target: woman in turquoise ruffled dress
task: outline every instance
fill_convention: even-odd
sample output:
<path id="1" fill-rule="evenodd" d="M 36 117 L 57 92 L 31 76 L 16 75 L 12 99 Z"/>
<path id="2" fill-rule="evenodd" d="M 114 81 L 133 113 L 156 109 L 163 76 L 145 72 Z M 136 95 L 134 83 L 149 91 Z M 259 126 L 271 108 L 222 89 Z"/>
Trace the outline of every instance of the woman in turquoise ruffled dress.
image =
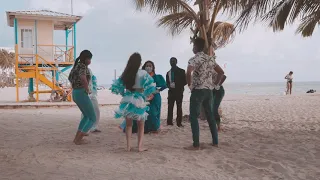
<path id="1" fill-rule="evenodd" d="M 126 122 L 126 131 L 127 147 L 127 151 L 131 151 L 131 141 L 132 129 L 133 121 L 137 121 L 138 131 L 138 146 L 139 152 L 148 150 L 143 148 L 142 141 L 143 143 L 144 127 L 145 122 L 147 119 L 148 115 L 147 111 L 149 110 L 148 103 L 147 101 L 151 99 L 156 91 L 155 83 L 153 79 L 147 72 L 143 70 L 139 70 L 142 61 L 141 57 L 139 53 L 135 53 L 130 56 L 127 65 L 123 73 L 119 79 L 115 80 L 110 89 L 114 94 L 119 94 L 123 97 L 120 103 L 119 109 L 115 113 L 115 118 L 125 118 Z"/>
<path id="2" fill-rule="evenodd" d="M 161 104 L 162 100 L 161 97 L 160 92 L 167 88 L 165 79 L 164 79 L 162 75 L 156 74 L 155 73 L 155 66 L 153 62 L 151 61 L 147 61 L 142 67 L 142 69 L 147 71 L 150 76 L 153 77 L 154 81 L 155 81 L 157 90 L 153 97 L 150 101 L 148 114 L 148 119 L 145 123 L 144 133 L 156 133 L 160 131 L 161 119 L 160 120 L 161 110 Z M 120 127 L 125 133 L 126 125 L 126 121 L 122 121 L 124 122 L 120 125 Z M 132 132 L 135 133 L 137 132 L 137 125 L 134 121 Z"/>

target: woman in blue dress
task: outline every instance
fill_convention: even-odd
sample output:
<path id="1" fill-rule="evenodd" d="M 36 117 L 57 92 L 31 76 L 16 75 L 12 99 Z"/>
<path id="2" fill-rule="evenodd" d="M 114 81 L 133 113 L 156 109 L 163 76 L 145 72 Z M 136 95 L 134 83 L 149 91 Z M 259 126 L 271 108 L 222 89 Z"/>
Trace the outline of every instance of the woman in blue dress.
<path id="1" fill-rule="evenodd" d="M 138 129 L 138 146 L 139 152 L 148 150 L 142 147 L 142 141 L 143 143 L 144 127 L 145 121 L 147 120 L 148 114 L 147 112 L 149 109 L 147 101 L 153 97 L 152 94 L 156 92 L 155 84 L 153 79 L 147 72 L 143 70 L 139 70 L 142 61 L 141 57 L 139 53 L 135 53 L 130 56 L 127 65 L 124 71 L 119 79 L 115 80 L 110 89 L 113 94 L 119 94 L 123 97 L 120 103 L 119 109 L 115 113 L 115 118 L 125 118 L 126 122 L 126 131 L 127 147 L 127 151 L 131 151 L 131 144 L 132 126 L 134 121 L 138 122 L 137 123 Z"/>
<path id="2" fill-rule="evenodd" d="M 155 66 L 153 62 L 151 61 L 147 61 L 142 67 L 142 69 L 147 71 L 150 76 L 153 77 L 157 90 L 153 97 L 150 101 L 148 114 L 148 119 L 145 123 L 144 133 L 156 133 L 160 130 L 161 118 L 160 120 L 161 112 L 161 104 L 162 100 L 161 97 L 160 92 L 167 88 L 165 79 L 164 79 L 162 75 L 155 74 Z M 124 122 L 119 127 L 125 131 L 126 127 L 126 121 L 122 121 Z M 137 132 L 137 124 L 135 123 L 134 122 L 132 132 L 135 133 Z"/>

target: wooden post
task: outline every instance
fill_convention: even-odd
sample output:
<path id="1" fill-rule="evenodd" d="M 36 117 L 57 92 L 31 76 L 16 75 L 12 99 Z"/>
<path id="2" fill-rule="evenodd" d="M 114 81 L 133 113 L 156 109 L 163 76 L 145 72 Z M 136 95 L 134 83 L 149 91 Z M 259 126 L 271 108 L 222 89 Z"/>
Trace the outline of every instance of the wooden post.
<path id="1" fill-rule="evenodd" d="M 18 44 L 16 44 L 15 47 L 15 60 L 16 58 L 15 62 L 16 60 L 15 65 L 15 70 L 16 78 L 15 76 L 16 82 L 16 102 L 19 102 L 19 79 L 18 75 L 19 76 L 18 61 L 19 57 L 18 56 Z"/>
<path id="2" fill-rule="evenodd" d="M 15 66 L 16 82 L 16 101 L 19 102 L 19 70 L 18 65 L 19 67 L 18 59 L 19 61 L 19 57 L 18 52 L 19 54 L 18 47 L 18 21 L 15 17 L 14 22 L 14 26 L 15 42 Z"/>
<path id="3" fill-rule="evenodd" d="M 38 64 L 39 66 L 38 60 L 38 56 L 36 53 L 36 68 L 34 69 L 36 69 L 35 73 L 36 79 L 36 102 L 39 102 L 39 73 Z"/>

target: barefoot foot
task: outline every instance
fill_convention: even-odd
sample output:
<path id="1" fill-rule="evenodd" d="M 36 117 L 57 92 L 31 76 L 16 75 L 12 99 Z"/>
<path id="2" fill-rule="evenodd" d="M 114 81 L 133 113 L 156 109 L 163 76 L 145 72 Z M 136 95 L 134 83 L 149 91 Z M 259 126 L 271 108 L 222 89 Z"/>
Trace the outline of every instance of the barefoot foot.
<path id="1" fill-rule="evenodd" d="M 74 141 L 75 144 L 78 145 L 88 144 L 90 142 L 88 141 L 83 139 L 79 141 Z"/>
<path id="2" fill-rule="evenodd" d="M 148 149 L 146 148 L 139 148 L 138 151 L 141 152 L 148 151 Z"/>
<path id="3" fill-rule="evenodd" d="M 219 147 L 218 144 L 212 144 L 212 146 L 218 148 Z"/>
<path id="4" fill-rule="evenodd" d="M 102 130 L 95 129 L 95 130 L 91 132 L 93 133 L 100 133 L 101 131 Z"/>
<path id="5" fill-rule="evenodd" d="M 189 150 L 193 151 L 200 150 L 200 145 L 199 147 L 189 146 L 188 147 L 184 147 L 185 150 Z"/>

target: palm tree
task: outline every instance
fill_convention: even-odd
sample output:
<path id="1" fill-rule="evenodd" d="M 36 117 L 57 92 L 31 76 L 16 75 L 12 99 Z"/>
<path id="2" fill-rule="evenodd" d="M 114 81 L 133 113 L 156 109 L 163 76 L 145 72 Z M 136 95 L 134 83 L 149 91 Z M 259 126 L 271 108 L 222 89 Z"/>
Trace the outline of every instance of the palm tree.
<path id="1" fill-rule="evenodd" d="M 0 77 L 0 87 L 11 86 L 13 86 L 13 80 L 11 76 L 10 71 L 14 66 L 15 62 L 15 55 L 14 53 L 10 53 L 7 51 L 3 49 L 0 49 L 0 68 L 2 73 Z"/>
<path id="2" fill-rule="evenodd" d="M 141 10 L 144 8 L 148 8 L 150 12 L 161 16 L 157 23 L 158 27 L 164 27 L 168 29 L 172 36 L 178 35 L 184 30 L 190 27 L 192 33 L 192 37 L 190 37 L 191 43 L 198 37 L 200 37 L 204 39 L 206 43 L 205 53 L 209 55 L 213 55 L 214 51 L 225 46 L 232 41 L 235 35 L 235 28 L 233 24 L 226 22 L 217 21 L 217 17 L 219 13 L 227 12 L 231 16 L 241 9 L 240 0 L 170 0 L 133 0 L 136 6 L 137 10 Z M 200 118 L 204 120 L 204 110 L 202 106 Z M 198 6 L 199 10 L 197 13 L 192 7 Z M 193 3 L 193 6 L 189 5 Z"/>
<path id="3" fill-rule="evenodd" d="M 279 31 L 283 30 L 286 24 L 291 24 L 299 20 L 299 25 L 296 32 L 300 34 L 304 37 L 312 36 L 313 32 L 315 28 L 320 22 L 320 0 L 253 0 L 242 0 L 242 4 L 245 4 L 243 11 L 240 15 L 236 22 L 237 25 L 241 31 L 248 27 L 248 24 L 253 20 L 258 21 L 256 20 L 267 22 L 269 26 L 273 28 L 273 31 Z"/>
<path id="4" fill-rule="evenodd" d="M 238 4 L 238 0 L 233 1 L 227 0 L 133 0 L 136 6 L 137 10 L 141 10 L 144 8 L 148 8 L 151 13 L 161 16 L 157 23 L 158 27 L 164 27 L 168 29 L 172 36 L 178 35 L 184 30 L 190 27 L 191 31 L 193 35 L 190 38 L 191 42 L 198 37 L 202 37 L 206 42 L 206 54 L 212 55 L 213 51 L 219 48 L 222 48 L 233 40 L 235 33 L 235 29 L 233 24 L 227 22 L 223 22 L 217 21 L 217 15 L 221 12 L 226 12 L 228 11 L 234 13 L 241 6 Z M 198 5 L 199 11 L 197 12 L 192 8 Z M 189 5 L 193 2 L 193 6 Z"/>
<path id="5" fill-rule="evenodd" d="M 0 52 L 0 68 L 3 70 L 10 69 L 14 67 L 15 63 L 15 55 L 14 53 L 10 53 L 6 50 L 5 49 L 1 49 Z"/>

